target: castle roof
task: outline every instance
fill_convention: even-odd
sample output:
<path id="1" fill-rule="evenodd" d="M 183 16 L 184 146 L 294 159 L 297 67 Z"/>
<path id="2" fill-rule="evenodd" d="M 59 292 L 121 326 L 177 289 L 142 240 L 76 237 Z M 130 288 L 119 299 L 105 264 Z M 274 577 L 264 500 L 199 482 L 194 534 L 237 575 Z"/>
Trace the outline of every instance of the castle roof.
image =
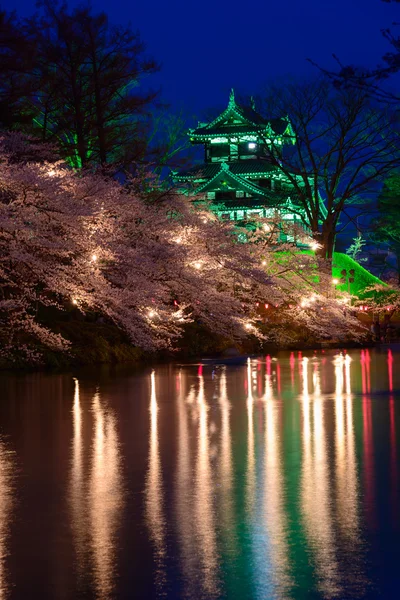
<path id="1" fill-rule="evenodd" d="M 246 160 L 230 162 L 225 163 L 228 165 L 229 171 L 235 175 L 248 176 L 261 176 L 269 174 L 277 169 L 273 165 L 269 160 L 251 159 Z M 173 177 L 178 181 L 184 181 L 198 179 L 209 179 L 215 176 L 221 169 L 221 162 L 215 162 L 213 163 L 205 163 L 197 165 L 185 171 L 180 172 Z"/>
<path id="2" fill-rule="evenodd" d="M 262 134 L 267 137 L 282 136 L 293 137 L 293 133 L 288 119 L 284 118 L 280 119 L 266 119 L 256 112 L 254 108 L 242 106 L 236 102 L 233 89 L 230 94 L 229 102 L 227 108 L 213 120 L 207 124 L 201 123 L 197 128 L 189 130 L 189 134 L 192 140 L 200 142 L 205 139 L 222 136 L 239 136 L 249 134 Z"/>
<path id="3" fill-rule="evenodd" d="M 213 171 L 208 173 L 207 180 L 200 183 L 198 187 L 193 190 L 194 195 L 207 193 L 216 189 L 224 190 L 228 191 L 233 190 L 240 190 L 249 194 L 262 198 L 264 203 L 268 203 L 275 204 L 286 201 L 287 197 L 287 192 L 278 193 L 261 187 L 256 183 L 243 177 L 239 174 L 234 172 L 237 163 L 229 163 L 222 162 L 205 165 L 205 168 L 214 167 Z M 182 177 L 182 179 L 188 180 L 188 177 Z M 206 179 L 206 175 L 203 175 L 202 179 Z"/>

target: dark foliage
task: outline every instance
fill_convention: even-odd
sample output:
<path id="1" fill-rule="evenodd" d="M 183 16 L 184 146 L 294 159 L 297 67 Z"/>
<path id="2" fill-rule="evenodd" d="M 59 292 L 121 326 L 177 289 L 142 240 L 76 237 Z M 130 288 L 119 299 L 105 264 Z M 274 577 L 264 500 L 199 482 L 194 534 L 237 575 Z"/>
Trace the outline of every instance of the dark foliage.
<path id="1" fill-rule="evenodd" d="M 116 163 L 125 165 L 141 159 L 147 151 L 146 142 L 147 118 L 157 95 L 154 91 L 144 91 L 143 80 L 159 68 L 155 61 L 146 57 L 144 45 L 138 34 L 129 27 L 113 27 L 104 13 L 93 14 L 89 7 L 79 7 L 69 11 L 65 4 L 55 4 L 47 0 L 41 5 L 42 13 L 24 21 L 18 21 L 15 15 L 0 14 L 0 106 L 3 125 L 34 130 L 43 140 L 57 143 L 64 157 L 75 167 Z"/>

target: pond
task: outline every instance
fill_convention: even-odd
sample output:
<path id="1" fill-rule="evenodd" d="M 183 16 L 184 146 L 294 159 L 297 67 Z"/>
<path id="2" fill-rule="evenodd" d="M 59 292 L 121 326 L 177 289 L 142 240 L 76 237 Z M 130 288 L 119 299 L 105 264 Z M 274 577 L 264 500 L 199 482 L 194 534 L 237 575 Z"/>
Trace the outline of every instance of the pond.
<path id="1" fill-rule="evenodd" d="M 400 354 L 394 349 L 281 353 L 246 360 L 241 364 L 169 364 L 136 370 L 129 368 L 103 368 L 62 373 L 1 374 L 0 379 L 0 597 L 22 599 L 139 598 L 263 600 L 267 599 L 396 598 L 399 584 L 400 476 L 398 457 L 400 438 Z"/>

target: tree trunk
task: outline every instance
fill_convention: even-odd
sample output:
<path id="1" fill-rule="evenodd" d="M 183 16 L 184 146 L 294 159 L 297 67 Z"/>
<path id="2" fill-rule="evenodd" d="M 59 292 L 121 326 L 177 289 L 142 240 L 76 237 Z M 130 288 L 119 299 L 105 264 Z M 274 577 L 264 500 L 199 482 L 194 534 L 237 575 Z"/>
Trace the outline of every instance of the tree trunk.
<path id="1" fill-rule="evenodd" d="M 316 256 L 322 259 L 332 260 L 334 250 L 336 233 L 333 224 L 328 221 L 325 221 L 322 226 L 322 231 L 314 235 L 315 239 L 320 245 L 316 252 Z"/>

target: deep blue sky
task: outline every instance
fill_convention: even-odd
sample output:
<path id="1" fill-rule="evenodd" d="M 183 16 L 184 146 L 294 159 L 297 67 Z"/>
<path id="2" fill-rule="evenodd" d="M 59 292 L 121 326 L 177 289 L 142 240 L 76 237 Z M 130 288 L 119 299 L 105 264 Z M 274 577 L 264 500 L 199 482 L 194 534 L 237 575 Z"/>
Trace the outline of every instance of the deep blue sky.
<path id="1" fill-rule="evenodd" d="M 139 2 L 123 0 L 92 0 L 94 11 L 105 10 L 113 22 L 121 24 L 131 23 L 134 29 L 139 29 L 150 53 L 162 64 L 162 72 L 151 80 L 154 86 L 162 85 L 164 98 L 176 109 L 183 107 L 186 113 L 199 115 L 208 108 L 226 105 L 229 88 L 233 87 L 243 94 L 255 93 L 269 80 L 289 74 L 301 76 L 315 71 L 306 61 L 307 56 L 324 66 L 333 66 L 332 53 L 336 53 L 346 63 L 373 65 L 388 48 L 380 33 L 381 29 L 400 19 L 400 5 L 383 3 L 379 0 L 257 0 L 250 1 L 204 0 L 143 0 Z M 1 4 L 17 11 L 21 15 L 31 14 L 35 9 L 35 0 L 0 0 Z M 71 7 L 79 1 L 69 1 Z"/>

